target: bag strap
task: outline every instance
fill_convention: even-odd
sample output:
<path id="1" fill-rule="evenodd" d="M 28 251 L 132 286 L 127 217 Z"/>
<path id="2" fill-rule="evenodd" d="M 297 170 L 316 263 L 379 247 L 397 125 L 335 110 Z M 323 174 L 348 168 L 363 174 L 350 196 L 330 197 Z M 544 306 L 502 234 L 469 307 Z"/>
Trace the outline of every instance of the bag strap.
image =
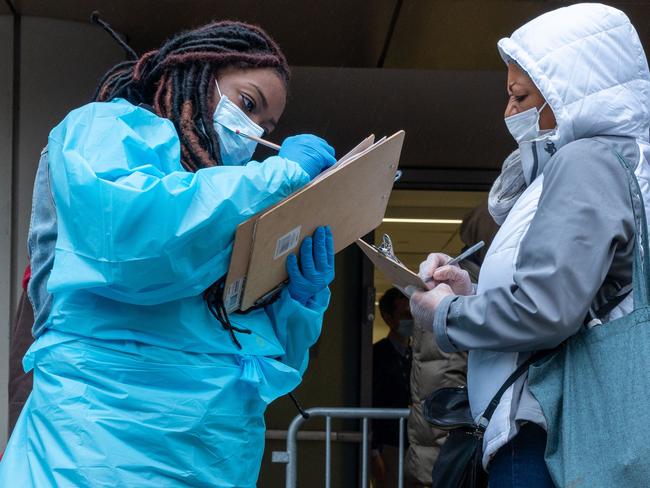
<path id="1" fill-rule="evenodd" d="M 594 320 L 599 320 L 607 316 L 611 312 L 627 298 L 634 289 L 631 283 L 620 290 L 617 294 L 595 311 L 590 307 L 583 324 L 587 325 Z"/>
<path id="2" fill-rule="evenodd" d="M 633 169 L 626 159 L 613 148 L 611 149 L 626 172 L 635 224 L 635 238 L 633 272 L 633 282 L 634 304 L 635 309 L 639 308 L 646 307 L 650 304 L 650 263 L 648 258 L 650 254 L 648 242 L 648 229 L 645 210 L 645 206 L 639 184 Z"/>
<path id="3" fill-rule="evenodd" d="M 525 373 L 532 364 L 550 355 L 558 350 L 562 344 L 553 349 L 538 351 L 531 356 L 518 367 L 506 380 L 494 396 L 479 419 L 477 428 L 484 431 L 492 417 L 503 395 L 509 387 L 513 385 L 519 377 Z M 622 294 L 618 295 L 598 309 L 598 316 L 603 316 L 607 314 L 622 302 L 629 294 L 633 290 L 625 290 Z"/>
<path id="4" fill-rule="evenodd" d="M 494 396 L 481 416 L 478 421 L 477 428 L 484 432 L 496 409 L 501 399 L 501 398 L 508 388 L 514 384 L 516 380 L 526 372 L 531 364 L 549 355 L 557 350 L 555 347 L 554 349 L 539 351 L 535 353 L 520 365 L 506 380 Z"/>

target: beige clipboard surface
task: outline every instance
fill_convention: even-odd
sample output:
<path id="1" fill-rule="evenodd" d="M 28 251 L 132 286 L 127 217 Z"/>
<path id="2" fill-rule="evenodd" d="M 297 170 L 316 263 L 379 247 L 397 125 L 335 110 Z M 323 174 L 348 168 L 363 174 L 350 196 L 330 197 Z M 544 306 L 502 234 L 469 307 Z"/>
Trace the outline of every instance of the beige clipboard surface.
<path id="1" fill-rule="evenodd" d="M 227 313 L 231 313 L 239 309 L 242 294 L 246 279 L 254 237 L 255 225 L 260 216 L 270 211 L 281 203 L 281 202 L 255 215 L 238 226 L 235 236 L 232 253 L 224 289 L 224 302 Z M 375 141 L 374 135 L 370 135 L 362 141 L 337 161 L 332 170 L 343 164 L 372 147 Z M 296 193 L 304 191 L 328 174 L 329 171 L 323 173 Z"/>
<path id="2" fill-rule="evenodd" d="M 410 270 L 402 264 L 397 262 L 383 254 L 375 247 L 359 239 L 356 243 L 373 264 L 381 271 L 392 284 L 405 294 L 408 295 L 406 290 L 408 286 L 413 286 L 419 289 L 425 290 L 429 289 L 419 275 Z"/>
<path id="3" fill-rule="evenodd" d="M 404 131 L 400 131 L 342 163 L 325 177 L 297 192 L 260 216 L 255 225 L 249 263 L 240 306 L 244 311 L 254 305 L 256 301 L 287 279 L 285 266 L 286 256 L 297 248 L 305 237 L 311 235 L 318 226 L 329 225 L 334 236 L 335 252 L 340 251 L 380 225 L 384 215 L 393 184 L 405 135 Z"/>

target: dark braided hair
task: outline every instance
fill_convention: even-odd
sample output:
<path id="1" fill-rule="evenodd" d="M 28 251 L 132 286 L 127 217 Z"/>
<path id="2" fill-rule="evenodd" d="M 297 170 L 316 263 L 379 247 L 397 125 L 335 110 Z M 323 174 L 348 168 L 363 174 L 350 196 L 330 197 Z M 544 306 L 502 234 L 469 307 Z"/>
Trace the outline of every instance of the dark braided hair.
<path id="1" fill-rule="evenodd" d="M 138 58 L 136 53 L 94 12 L 90 19 L 105 30 L 119 43 L 130 59 L 120 63 L 109 70 L 100 81 L 93 97 L 94 101 L 109 101 L 115 98 L 123 98 L 135 105 L 148 104 L 158 115 L 170 119 L 174 124 L 181 143 L 181 162 L 185 169 L 194 172 L 201 168 L 221 165 L 218 137 L 213 126 L 213 115 L 210 110 L 210 102 L 214 89 L 215 72 L 226 67 L 249 68 L 274 68 L 284 83 L 288 87 L 290 71 L 284 55 L 271 37 L 259 27 L 239 22 L 230 21 L 214 22 L 199 28 L 182 33 L 165 42 L 158 50 L 151 51 Z M 235 327 L 230 322 L 223 300 L 224 276 L 203 293 L 210 312 L 230 334 L 237 347 L 242 348 L 234 332 L 250 334 L 250 330 Z"/>
<path id="2" fill-rule="evenodd" d="M 287 87 L 291 71 L 279 47 L 271 37 L 259 27 L 235 21 L 214 22 L 194 30 L 184 32 L 168 40 L 157 50 L 151 51 L 136 59 L 132 59 L 119 63 L 107 72 L 99 82 L 93 101 L 107 101 L 117 98 L 123 98 L 136 105 L 143 104 L 150 105 L 158 115 L 170 119 L 175 125 L 181 144 L 181 162 L 188 172 L 221 164 L 218 138 L 213 126 L 210 102 L 213 93 L 215 72 L 225 67 L 254 68 L 274 68 Z M 125 49 L 131 58 L 135 53 L 94 13 L 92 19 L 110 33 Z"/>

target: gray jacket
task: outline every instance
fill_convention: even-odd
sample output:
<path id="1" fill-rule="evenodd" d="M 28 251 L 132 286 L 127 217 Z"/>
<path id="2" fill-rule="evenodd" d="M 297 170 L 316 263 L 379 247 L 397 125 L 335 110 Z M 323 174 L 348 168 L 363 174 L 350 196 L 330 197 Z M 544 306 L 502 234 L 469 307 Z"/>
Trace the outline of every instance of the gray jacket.
<path id="1" fill-rule="evenodd" d="M 631 283 L 634 224 L 626 176 L 612 149 L 637 166 L 637 174 L 646 202 L 650 202 L 650 168 L 645 159 L 650 153 L 650 149 L 630 138 L 614 137 L 599 137 L 578 140 L 561 148 L 549 162 L 543 172 L 522 195 L 496 236 L 482 268 L 477 295 L 464 297 L 449 297 L 442 302 L 436 313 L 434 331 L 438 345 L 446 352 L 470 350 L 468 373 L 468 388 L 473 416 L 478 417 L 509 374 L 534 351 L 554 347 L 579 330 L 590 308 L 596 310 L 616 296 Z M 531 421 L 545 427 L 545 421 L 540 408 L 526 386 L 527 376 L 522 376 L 504 396 L 486 432 L 484 464 L 503 445 L 515 436 L 522 421 Z M 631 308 L 631 296 L 613 313 L 620 314 Z"/>

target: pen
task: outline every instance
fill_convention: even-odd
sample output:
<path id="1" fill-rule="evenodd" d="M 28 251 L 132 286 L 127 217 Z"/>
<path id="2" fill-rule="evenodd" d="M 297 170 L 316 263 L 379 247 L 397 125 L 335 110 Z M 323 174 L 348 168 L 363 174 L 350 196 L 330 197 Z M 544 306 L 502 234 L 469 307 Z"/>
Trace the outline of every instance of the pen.
<path id="1" fill-rule="evenodd" d="M 255 141 L 265 146 L 275 150 L 277 151 L 280 150 L 280 146 L 271 142 L 265 140 L 259 137 L 247 134 L 236 129 L 235 133 L 239 135 Z"/>
<path id="2" fill-rule="evenodd" d="M 452 265 L 456 264 L 465 259 L 476 252 L 484 246 L 484 241 L 480 241 L 475 244 L 465 251 L 458 256 L 445 263 L 445 265 Z"/>

